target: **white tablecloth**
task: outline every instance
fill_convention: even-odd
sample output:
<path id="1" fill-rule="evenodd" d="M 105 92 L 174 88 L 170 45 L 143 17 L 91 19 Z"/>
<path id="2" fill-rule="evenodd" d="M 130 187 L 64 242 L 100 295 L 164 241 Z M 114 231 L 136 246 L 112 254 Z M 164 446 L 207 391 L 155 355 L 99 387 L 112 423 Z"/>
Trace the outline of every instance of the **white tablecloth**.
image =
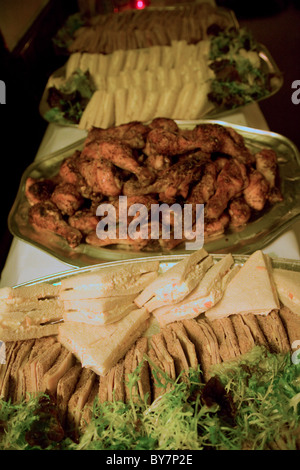
<path id="1" fill-rule="evenodd" d="M 58 260 L 54 257 L 18 239 L 14 238 L 3 270 L 1 276 L 0 287 L 7 286 L 12 286 L 45 276 L 73 269 L 73 267 Z M 83 138 L 87 132 L 69 127 L 61 127 L 50 123 L 47 129 L 44 136 L 35 159 L 40 159 Z M 264 252 L 269 254 L 274 257 L 279 257 L 293 259 L 300 259 L 300 221 L 284 233 L 272 243 L 263 249 Z M 269 130 L 267 123 L 257 104 L 251 104 L 239 112 L 218 118 L 229 123 L 248 126 L 265 130 Z"/>

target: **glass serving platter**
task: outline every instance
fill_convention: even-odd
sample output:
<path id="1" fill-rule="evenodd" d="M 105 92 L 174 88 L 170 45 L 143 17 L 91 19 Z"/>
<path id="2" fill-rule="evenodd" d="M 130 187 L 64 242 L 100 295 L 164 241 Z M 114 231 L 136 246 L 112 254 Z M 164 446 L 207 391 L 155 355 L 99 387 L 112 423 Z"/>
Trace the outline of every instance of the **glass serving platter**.
<path id="1" fill-rule="evenodd" d="M 292 225 L 300 218 L 300 157 L 298 149 L 290 140 L 279 134 L 227 123 L 215 120 L 207 121 L 200 121 L 176 121 L 181 129 L 190 129 L 201 123 L 214 123 L 233 128 L 244 137 L 246 145 L 254 153 L 264 148 L 271 148 L 275 150 L 278 156 L 278 161 L 281 189 L 283 196 L 283 201 L 272 206 L 261 212 L 258 216 L 239 231 L 229 229 L 223 234 L 206 240 L 203 247 L 210 253 L 221 253 L 248 254 L 269 244 Z M 73 249 L 60 237 L 49 232 L 37 231 L 28 223 L 28 212 L 29 206 L 25 194 L 25 184 L 28 177 L 37 178 L 51 178 L 57 173 L 62 161 L 76 151 L 82 149 L 84 140 L 81 140 L 32 164 L 24 171 L 16 198 L 8 218 L 8 226 L 11 233 L 16 237 L 44 251 L 62 261 L 74 267 L 81 267 L 102 262 L 158 256 L 165 255 L 169 256 L 186 254 L 184 243 L 178 246 L 174 250 L 153 252 L 137 251 L 119 246 L 97 247 L 83 243 Z"/>

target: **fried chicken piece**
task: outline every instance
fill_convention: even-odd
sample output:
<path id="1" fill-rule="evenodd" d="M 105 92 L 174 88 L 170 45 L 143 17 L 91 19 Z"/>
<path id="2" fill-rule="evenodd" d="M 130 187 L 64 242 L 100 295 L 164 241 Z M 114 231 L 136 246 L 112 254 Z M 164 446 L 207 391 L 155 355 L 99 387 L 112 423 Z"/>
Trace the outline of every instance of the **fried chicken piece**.
<path id="1" fill-rule="evenodd" d="M 145 140 L 147 135 L 150 130 L 148 126 L 138 121 L 133 121 L 128 123 L 127 123 L 105 129 L 93 127 L 89 132 L 85 142 L 85 146 L 86 145 L 95 140 L 103 140 L 112 139 L 120 141 L 127 144 L 130 147 L 134 149 L 142 149 L 145 145 Z"/>
<path id="2" fill-rule="evenodd" d="M 135 251 L 139 251 L 146 247 L 148 243 L 148 239 L 132 239 L 128 235 L 126 239 L 114 238 L 114 236 L 110 236 L 108 231 L 106 240 L 100 239 L 95 232 L 90 232 L 86 238 L 86 243 L 91 244 L 89 245 L 100 247 L 104 247 L 114 245 L 128 245 L 129 248 Z"/>
<path id="3" fill-rule="evenodd" d="M 172 164 L 175 156 L 182 156 L 185 160 L 189 155 L 189 153 L 193 153 L 198 150 L 199 150 L 197 144 L 193 139 L 192 131 L 185 131 L 187 134 L 177 128 L 170 128 L 166 125 L 165 127 L 162 125 L 153 128 L 148 135 L 146 145 L 143 151 L 147 157 L 147 165 L 151 167 L 155 170 L 163 170 L 169 168 Z"/>
<path id="4" fill-rule="evenodd" d="M 52 194 L 51 199 L 54 203 L 59 209 L 63 215 L 67 215 L 71 216 L 81 207 L 84 202 L 84 200 L 82 196 L 79 192 L 74 184 L 68 183 L 62 183 L 57 185 L 54 190 Z"/>
<path id="5" fill-rule="evenodd" d="M 148 168 L 141 165 L 135 157 L 132 150 L 128 145 L 121 142 L 110 140 L 94 140 L 84 147 L 82 154 L 83 158 L 87 156 L 90 158 L 99 159 L 99 158 L 104 159 L 118 167 L 135 175 L 142 184 L 148 184 L 152 182 L 154 178 L 154 174 Z"/>
<path id="6" fill-rule="evenodd" d="M 109 161 L 102 158 L 96 158 L 81 157 L 78 166 L 79 170 L 81 174 L 84 178 L 87 184 L 91 189 L 95 196 L 100 193 L 106 196 L 117 196 L 121 194 L 122 185 L 116 171 L 116 167 Z"/>
<path id="7" fill-rule="evenodd" d="M 216 188 L 217 168 L 214 162 L 209 162 L 203 166 L 203 174 L 199 182 L 195 184 L 192 188 L 188 197 L 186 203 L 192 205 L 192 217 L 193 225 L 196 221 L 196 213 L 197 205 L 202 204 L 206 204 L 208 200 L 212 197 L 215 192 Z"/>
<path id="8" fill-rule="evenodd" d="M 217 167 L 214 162 L 210 162 L 204 165 L 203 174 L 201 180 L 193 187 L 189 196 L 187 199 L 187 203 L 194 204 L 204 204 L 212 197 L 214 193 L 216 188 L 217 172 Z"/>
<path id="9" fill-rule="evenodd" d="M 230 224 L 235 227 L 239 227 L 246 224 L 249 220 L 251 215 L 251 209 L 242 196 L 232 200 L 229 204 L 228 212 L 230 216 Z"/>
<path id="10" fill-rule="evenodd" d="M 230 219 L 229 215 L 228 214 L 224 212 L 219 218 L 212 220 L 206 220 L 204 224 L 204 239 L 206 239 L 213 236 L 218 236 L 224 233 L 225 230 L 229 223 Z"/>
<path id="11" fill-rule="evenodd" d="M 181 153 L 185 153 L 188 151 L 196 149 L 197 147 L 196 143 L 192 139 L 182 138 L 180 131 L 178 132 L 171 131 L 160 127 L 158 127 L 151 130 L 147 136 L 146 145 L 144 149 L 144 153 L 149 157 L 152 155 L 163 155 L 170 156 L 177 155 Z"/>
<path id="12" fill-rule="evenodd" d="M 76 185 L 80 182 L 79 181 L 82 177 L 79 172 L 77 165 L 77 163 L 81 153 L 78 149 L 77 151 L 75 151 L 73 155 L 64 159 L 61 165 L 59 170 L 59 174 L 62 180 L 62 181 Z"/>
<path id="13" fill-rule="evenodd" d="M 33 205 L 39 202 L 49 200 L 54 190 L 56 185 L 54 181 L 50 179 L 45 179 L 43 178 L 38 180 L 31 177 L 28 177 L 25 184 L 25 194 L 30 205 Z"/>
<path id="14" fill-rule="evenodd" d="M 243 192 L 245 200 L 250 207 L 260 212 L 263 209 L 268 198 L 269 189 L 269 185 L 267 181 L 263 175 L 257 170 L 253 170 L 249 176 L 249 185 L 245 188 Z"/>
<path id="15" fill-rule="evenodd" d="M 270 190 L 268 196 L 269 201 L 273 204 L 282 201 L 283 197 L 280 190 L 276 185 L 276 180 L 278 176 L 278 170 L 277 155 L 275 151 L 271 149 L 262 149 L 261 151 L 255 154 L 256 164 L 256 169 L 264 176 L 267 181 L 269 185 Z"/>
<path id="16" fill-rule="evenodd" d="M 198 149 L 196 149 L 187 152 L 176 157 L 176 161 L 181 164 L 189 160 L 190 159 L 194 161 L 197 161 L 197 164 L 205 164 L 211 161 L 211 156 L 210 154 Z"/>
<path id="17" fill-rule="evenodd" d="M 215 166 L 216 164 L 217 173 L 219 173 L 224 167 L 228 160 L 228 158 L 219 156 L 219 157 L 214 160 Z"/>
<path id="18" fill-rule="evenodd" d="M 130 196 L 131 195 L 151 194 L 159 193 L 159 200 L 166 202 L 174 202 L 174 198 L 177 196 L 182 196 L 183 198 L 187 198 L 190 186 L 193 181 L 199 180 L 203 170 L 202 171 L 203 162 L 196 157 L 183 160 L 174 164 L 169 168 L 161 172 L 154 183 L 146 187 L 139 185 L 136 181 L 128 180 L 124 185 L 123 190 L 123 194 Z"/>
<path id="19" fill-rule="evenodd" d="M 271 204 L 274 204 L 283 201 L 283 196 L 279 188 L 275 187 L 270 189 L 268 195 L 268 199 Z"/>
<path id="20" fill-rule="evenodd" d="M 227 207 L 229 201 L 240 193 L 246 186 L 248 182 L 247 171 L 245 165 L 234 159 L 229 159 L 217 177 L 215 194 L 209 199 L 205 207 L 205 217 L 208 219 L 218 219 Z"/>
<path id="21" fill-rule="evenodd" d="M 174 163 L 174 157 L 175 157 L 175 162 L 182 163 L 190 158 L 197 159 L 199 163 L 204 163 L 210 161 L 210 154 L 201 151 L 196 149 L 197 150 L 192 150 L 182 154 L 178 156 L 173 156 L 161 155 L 153 153 L 147 156 L 146 164 L 158 174 L 158 173 L 171 167 Z"/>
<path id="22" fill-rule="evenodd" d="M 76 151 L 73 155 L 65 159 L 62 163 L 59 170 L 59 176 L 62 182 L 73 184 L 78 190 L 82 196 L 88 199 L 94 196 L 91 189 L 80 172 L 79 165 L 81 153 L 80 151 Z"/>
<path id="23" fill-rule="evenodd" d="M 68 222 L 71 227 L 75 228 L 81 232 L 82 234 L 86 235 L 91 232 L 96 230 L 97 225 L 99 221 L 99 219 L 95 214 L 95 212 L 93 212 L 89 209 L 86 208 L 81 210 L 77 211 L 73 215 L 69 217 Z"/>
<path id="24" fill-rule="evenodd" d="M 165 155 L 161 155 L 153 153 L 147 157 L 146 163 L 148 167 L 156 172 L 161 171 L 165 169 L 170 167 L 172 162 L 171 158 Z"/>
<path id="25" fill-rule="evenodd" d="M 254 157 L 246 146 L 243 137 L 234 130 L 234 129 L 217 124 L 198 124 L 193 131 L 199 144 L 201 149 L 210 153 L 217 152 L 223 153 L 235 158 L 242 163 L 246 164 L 254 162 Z"/>
<path id="26" fill-rule="evenodd" d="M 177 124 L 173 119 L 169 118 L 157 117 L 158 118 L 154 118 L 149 125 L 149 128 L 152 129 L 156 129 L 158 128 L 167 130 L 173 132 L 178 132 L 179 130 L 179 128 Z"/>
<path id="27" fill-rule="evenodd" d="M 57 207 L 53 202 L 49 201 L 45 201 L 36 204 L 30 208 L 29 213 L 29 221 L 31 225 L 38 229 L 45 229 L 58 235 L 59 235 L 65 239 L 71 248 L 74 248 L 79 245 L 82 239 L 82 235 L 80 231 L 74 228 L 69 226 L 64 220 L 61 213 Z"/>
<path id="28" fill-rule="evenodd" d="M 91 213 L 96 214 L 97 209 L 100 203 L 104 201 L 105 199 L 104 195 L 99 193 L 95 195 L 94 196 L 94 197 L 89 200 L 91 200 L 91 204 L 89 208 L 89 209 Z"/>
<path id="29" fill-rule="evenodd" d="M 268 183 L 270 188 L 274 188 L 277 172 L 277 156 L 275 151 L 271 149 L 263 149 L 255 154 L 256 165 L 256 169 L 264 176 Z"/>
<path id="30" fill-rule="evenodd" d="M 253 162 L 253 157 L 251 153 L 247 148 L 242 137 L 236 133 L 233 129 L 216 124 L 199 124 L 192 130 L 181 130 L 174 132 L 160 128 L 156 128 L 150 131 L 147 137 L 146 145 L 144 150 L 145 154 L 149 156 L 154 154 L 169 155 L 178 155 L 195 149 L 199 149 L 206 153 L 210 153 L 218 152 L 223 153 L 235 158 L 244 164 Z"/>

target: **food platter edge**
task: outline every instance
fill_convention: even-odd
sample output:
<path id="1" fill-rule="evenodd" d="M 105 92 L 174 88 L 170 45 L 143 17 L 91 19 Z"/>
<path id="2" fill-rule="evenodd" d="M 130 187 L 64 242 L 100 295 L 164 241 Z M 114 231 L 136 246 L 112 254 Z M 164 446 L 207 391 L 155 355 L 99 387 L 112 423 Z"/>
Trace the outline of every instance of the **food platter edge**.
<path id="1" fill-rule="evenodd" d="M 132 264 L 141 264 L 145 262 L 158 261 L 159 263 L 159 271 L 164 272 L 178 262 L 187 257 L 191 254 L 184 254 L 182 255 L 166 255 L 143 258 L 121 260 L 108 262 L 85 267 L 68 270 L 34 279 L 14 286 L 16 288 L 23 286 L 38 285 L 36 284 L 49 283 L 58 286 L 63 279 L 70 278 L 81 274 L 94 273 L 100 270 L 110 269 L 114 267 L 126 267 Z M 300 260 L 294 260 L 283 258 L 272 258 L 271 256 L 272 267 L 289 270 L 289 271 L 300 272 Z M 234 264 L 242 266 L 247 261 L 251 255 L 232 255 L 234 260 Z M 224 258 L 227 254 L 211 254 L 215 263 Z"/>

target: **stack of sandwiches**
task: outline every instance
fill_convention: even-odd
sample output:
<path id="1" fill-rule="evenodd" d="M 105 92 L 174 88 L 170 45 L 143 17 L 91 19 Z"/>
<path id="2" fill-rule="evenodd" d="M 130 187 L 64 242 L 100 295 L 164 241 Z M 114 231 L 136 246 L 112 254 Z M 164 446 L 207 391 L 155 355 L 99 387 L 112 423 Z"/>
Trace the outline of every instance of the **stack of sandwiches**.
<path id="1" fill-rule="evenodd" d="M 90 368 L 99 375 L 105 375 L 126 353 L 133 344 L 144 332 L 148 326 L 150 314 L 145 308 L 138 308 L 134 302 L 135 297 L 151 282 L 157 278 L 159 265 L 157 261 L 149 261 L 124 267 L 116 266 L 108 271 L 102 270 L 95 274 L 89 274 L 79 275 L 73 279 L 65 279 L 61 284 L 60 297 L 64 304 L 63 322 L 59 327 L 58 338 L 61 343 L 74 354 L 84 367 Z"/>
<path id="2" fill-rule="evenodd" d="M 48 283 L 42 283 L 29 286 L 22 286 L 14 288 L 6 287 L 0 289 L 0 340 L 5 341 L 33 339 L 58 334 L 58 322 L 62 319 L 63 311 L 63 305 L 59 297 L 59 287 Z"/>
<path id="3" fill-rule="evenodd" d="M 269 257 L 259 250 L 250 257 L 242 267 L 234 264 L 234 260 L 231 254 L 226 255 L 219 261 L 214 263 L 212 257 L 202 249 L 177 264 L 154 281 L 134 300 L 139 307 L 144 307 L 155 316 L 161 326 L 176 321 L 199 317 L 203 312 L 208 319 L 216 319 L 239 313 L 269 314 L 273 309 L 279 309 L 279 301 L 274 281 L 272 275 L 272 269 Z M 184 267 L 188 263 L 192 268 L 196 283 L 189 285 L 189 278 L 193 278 L 192 273 L 187 274 Z"/>
<path id="4" fill-rule="evenodd" d="M 1 290 L 1 321 L 0 340 L 5 342 L 5 363 L 0 364 L 0 397 L 17 402 L 33 394 L 46 391 L 56 398 L 61 424 L 71 428 L 84 427 L 90 418 L 95 397 L 101 402 L 116 400 L 125 402 L 141 400 L 149 404 L 170 389 L 174 380 L 186 380 L 190 368 L 199 373 L 204 382 L 210 379 L 213 365 L 226 361 L 235 360 L 258 344 L 275 353 L 292 351 L 296 340 L 300 340 L 300 316 L 297 310 L 299 295 L 299 282 L 289 271 L 273 270 L 268 256 L 259 250 L 252 254 L 242 266 L 237 266 L 229 253 L 216 261 L 202 248 L 161 273 L 158 261 L 145 261 L 112 267 L 65 278 L 56 286 L 45 284 Z"/>

